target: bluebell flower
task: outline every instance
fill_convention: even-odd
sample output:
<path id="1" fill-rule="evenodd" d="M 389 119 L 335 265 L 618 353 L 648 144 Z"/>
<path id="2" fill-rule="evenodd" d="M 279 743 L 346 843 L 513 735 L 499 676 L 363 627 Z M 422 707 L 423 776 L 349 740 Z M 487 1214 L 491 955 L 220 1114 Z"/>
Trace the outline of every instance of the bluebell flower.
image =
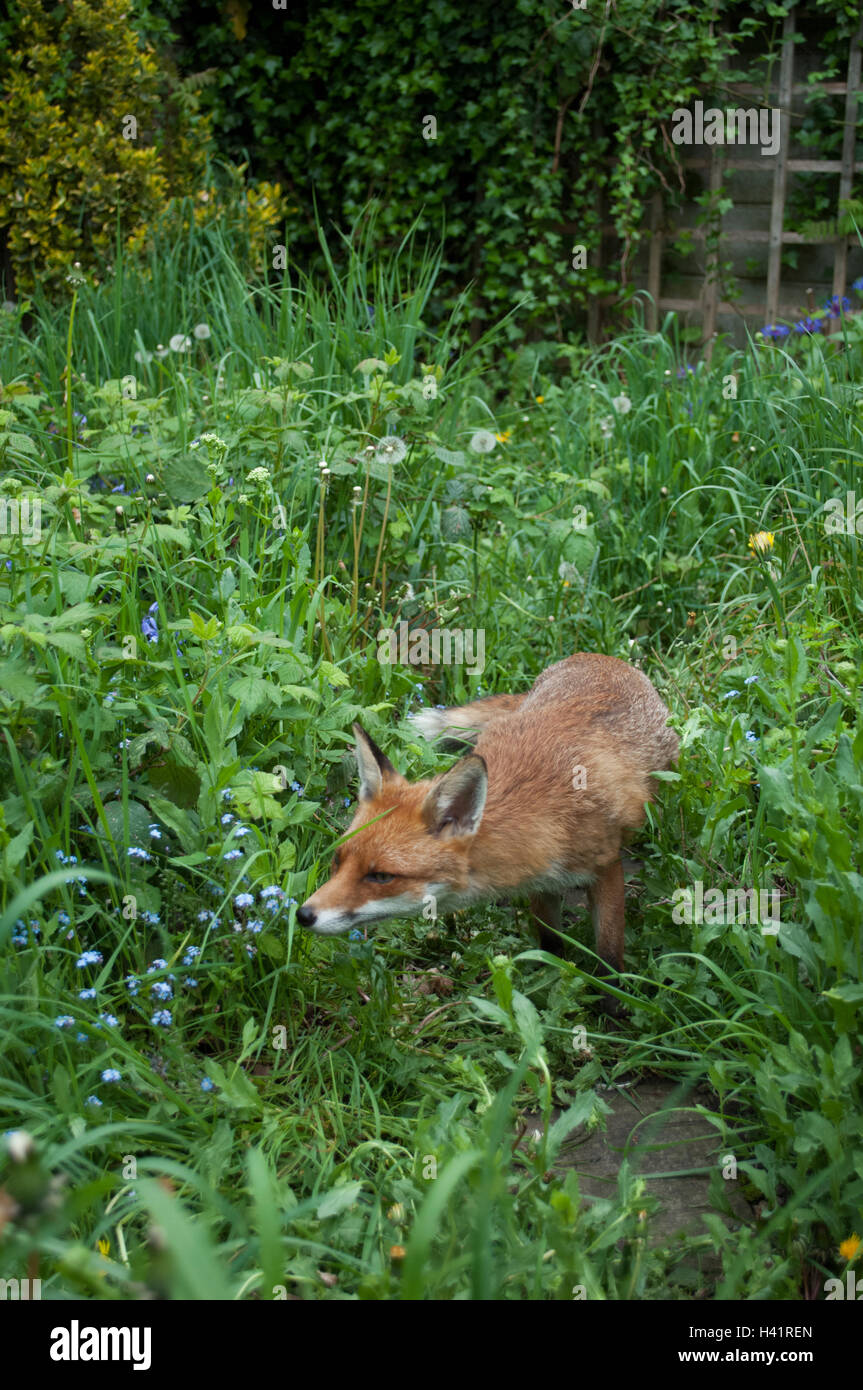
<path id="1" fill-rule="evenodd" d="M 138 994 L 139 978 L 132 974 L 126 976 L 126 985 L 130 994 L 135 997 Z"/>
<path id="2" fill-rule="evenodd" d="M 188 977 L 183 981 L 184 987 L 189 988 L 198 988 L 198 980 L 190 977 Z"/>
<path id="3" fill-rule="evenodd" d="M 173 990 L 171 984 L 166 981 L 156 981 L 151 987 L 151 995 L 163 1001 L 173 998 Z"/>
<path id="4" fill-rule="evenodd" d="M 823 331 L 825 326 L 825 320 L 818 318 L 808 317 L 804 319 L 796 322 L 794 326 L 795 330 L 798 334 L 813 334 Z"/>
<path id="5" fill-rule="evenodd" d="M 749 685 L 758 681 L 758 674 L 754 675 L 750 675 L 744 679 L 744 684 Z"/>
<path id="6" fill-rule="evenodd" d="M 158 628 L 155 619 L 152 615 L 158 613 L 158 602 L 154 602 L 148 610 L 148 615 L 143 618 L 141 622 L 141 628 L 142 634 L 146 637 L 148 642 L 153 643 L 158 642 L 159 636 Z"/>
<path id="7" fill-rule="evenodd" d="M 362 932 L 355 928 L 349 932 L 349 939 L 355 941 L 362 941 L 363 937 Z"/>
<path id="8" fill-rule="evenodd" d="M 347 808 L 351 806 L 351 798 L 346 796 L 343 800 L 343 806 Z"/>
<path id="9" fill-rule="evenodd" d="M 259 895 L 261 899 L 266 899 L 275 896 L 281 896 L 283 891 L 280 886 L 272 884 L 274 885 L 268 885 L 260 890 Z"/>
<path id="10" fill-rule="evenodd" d="M 76 1034 L 76 1041 L 80 1043 L 85 1043 L 89 1041 L 89 1038 L 87 1034 L 81 1031 Z"/>
<path id="11" fill-rule="evenodd" d="M 243 851 L 239 847 L 226 852 L 222 857 L 224 861 L 232 861 L 242 857 Z"/>
<path id="12" fill-rule="evenodd" d="M 94 1107 L 103 1107 L 103 1102 L 96 1095 L 92 1095 L 86 1098 L 85 1104 Z"/>
<path id="13" fill-rule="evenodd" d="M 859 293 L 863 293 L 863 277 L 859 277 L 859 278 L 852 282 L 852 289 Z"/>
<path id="14" fill-rule="evenodd" d="M 118 1026 L 118 1019 L 112 1014 L 107 1012 L 100 1014 L 100 1020 L 105 1023 L 106 1026 L 110 1027 L 114 1027 Z"/>
<path id="15" fill-rule="evenodd" d="M 297 781 L 291 782 L 291 788 L 297 795 L 301 797 L 304 793 L 304 786 Z"/>
<path id="16" fill-rule="evenodd" d="M 761 330 L 762 336 L 770 340 L 778 342 L 789 336 L 791 330 L 789 326 L 781 324 L 775 325 L 765 325 Z"/>
<path id="17" fill-rule="evenodd" d="M 254 905 L 254 895 L 248 892 L 244 892 L 237 895 L 234 900 L 235 907 L 239 909 L 244 909 Z"/>
<path id="18" fill-rule="evenodd" d="M 159 914 L 149 911 L 143 911 L 140 915 L 141 920 L 149 925 L 158 925 L 160 920 Z"/>
<path id="19" fill-rule="evenodd" d="M 85 950 L 76 962 L 76 968 L 82 969 L 89 965 L 97 964 L 101 964 L 103 960 L 101 952 L 94 950 Z"/>
<path id="20" fill-rule="evenodd" d="M 147 863 L 152 862 L 152 857 L 145 849 L 135 846 L 127 847 L 127 856 L 136 858 Z"/>
<path id="21" fill-rule="evenodd" d="M 72 1027 L 75 1023 L 75 1019 L 71 1016 L 67 1015 L 62 1015 L 57 1017 L 54 1021 L 56 1027 L 63 1029 Z"/>
<path id="22" fill-rule="evenodd" d="M 230 812 L 225 812 L 221 817 L 221 824 L 226 825 L 232 824 L 236 817 Z"/>
<path id="23" fill-rule="evenodd" d="M 172 1022 L 172 1016 L 169 1010 L 158 1010 L 152 1015 L 151 1023 L 155 1026 L 170 1026 Z"/>
<path id="24" fill-rule="evenodd" d="M 96 989 L 91 987 L 90 988 L 86 988 L 80 991 L 78 997 L 83 1000 L 96 999 Z"/>
<path id="25" fill-rule="evenodd" d="M 757 736 L 754 732 L 750 730 L 745 732 L 744 736 L 747 742 L 753 743 L 759 741 Z"/>
<path id="26" fill-rule="evenodd" d="M 201 1090 L 207 1092 L 213 1091 L 215 1088 L 215 1083 L 210 1078 L 205 1076 L 201 1081 L 200 1086 Z"/>
<path id="27" fill-rule="evenodd" d="M 725 693 L 722 697 L 722 699 L 727 700 L 738 696 L 742 693 L 739 690 L 735 689 Z"/>
<path id="28" fill-rule="evenodd" d="M 58 915 L 58 923 L 63 926 L 69 925 L 71 920 L 68 913 L 61 911 Z"/>
<path id="29" fill-rule="evenodd" d="M 183 965 L 190 965 L 200 954 L 200 947 L 193 945 L 189 945 L 186 949 L 183 959 Z"/>
<path id="30" fill-rule="evenodd" d="M 109 1083 L 117 1082 L 122 1079 L 120 1071 L 114 1068 L 109 1068 L 102 1071 L 101 1078 L 104 1082 Z"/>
<path id="31" fill-rule="evenodd" d="M 851 308 L 850 300 L 845 296 L 831 296 L 825 302 L 824 307 L 828 312 L 831 317 L 838 317 L 843 313 L 847 313 Z"/>
<path id="32" fill-rule="evenodd" d="M 249 835 L 251 832 L 249 827 L 242 825 L 237 825 L 232 833 L 234 838 L 243 838 Z"/>
<path id="33" fill-rule="evenodd" d="M 152 973 L 157 970 L 163 969 L 167 969 L 167 962 L 162 958 L 155 958 L 148 968 L 147 973 Z"/>
<path id="34" fill-rule="evenodd" d="M 264 927 L 264 922 L 259 919 L 249 919 L 246 924 L 246 928 L 249 932 L 258 933 L 262 931 Z"/>
<path id="35" fill-rule="evenodd" d="M 148 826 L 150 838 L 159 840 L 163 838 L 162 832 L 158 824 L 154 823 Z"/>

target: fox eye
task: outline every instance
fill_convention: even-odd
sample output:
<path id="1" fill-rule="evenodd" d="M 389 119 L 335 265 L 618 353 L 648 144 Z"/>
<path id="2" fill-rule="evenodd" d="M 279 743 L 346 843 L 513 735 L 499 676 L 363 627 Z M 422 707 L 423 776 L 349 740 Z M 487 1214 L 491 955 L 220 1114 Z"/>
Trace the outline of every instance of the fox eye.
<path id="1" fill-rule="evenodd" d="M 370 872 L 365 876 L 366 880 L 374 883 L 385 884 L 391 882 L 395 878 L 393 874 L 382 872 Z"/>

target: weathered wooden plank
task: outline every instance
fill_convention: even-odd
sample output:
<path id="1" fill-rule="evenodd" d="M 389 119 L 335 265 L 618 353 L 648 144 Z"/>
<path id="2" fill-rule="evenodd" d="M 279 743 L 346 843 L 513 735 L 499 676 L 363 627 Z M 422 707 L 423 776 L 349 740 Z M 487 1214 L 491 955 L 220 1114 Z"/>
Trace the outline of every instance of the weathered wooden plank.
<path id="1" fill-rule="evenodd" d="M 849 55 L 839 193 L 839 202 L 850 197 L 852 188 L 858 117 L 858 93 L 860 89 L 861 67 L 861 42 L 863 38 L 863 20 L 850 44 Z M 833 295 L 841 297 L 846 292 L 848 237 L 843 235 L 837 238 L 834 264 Z"/>
<path id="2" fill-rule="evenodd" d="M 705 263 L 704 303 L 702 323 L 702 345 L 705 352 L 705 358 L 709 365 L 716 331 L 717 309 L 719 300 L 720 254 L 720 240 L 722 233 L 722 218 L 719 212 L 715 214 L 718 224 L 716 241 L 709 245 Z M 718 146 L 714 147 L 709 179 L 709 189 L 712 199 L 716 199 L 722 184 L 722 161 Z"/>
<path id="3" fill-rule="evenodd" d="M 658 305 L 661 289 L 661 269 L 663 245 L 662 223 L 663 215 L 663 203 L 661 191 L 652 195 L 650 211 L 650 234 L 647 285 L 647 290 L 650 297 L 647 304 L 647 327 L 654 332 L 658 329 Z"/>
<path id="4" fill-rule="evenodd" d="M 840 173 L 843 168 L 842 160 L 794 158 L 786 161 L 786 170 L 791 173 L 809 172 L 816 173 Z M 770 166 L 762 162 L 760 157 L 754 156 L 749 158 L 725 160 L 724 165 L 726 171 L 763 172 L 770 172 Z M 710 167 L 710 157 L 691 157 L 680 161 L 684 169 L 706 169 Z M 852 167 L 857 172 L 863 171 L 863 161 L 857 161 Z"/>
<path id="5" fill-rule="evenodd" d="M 770 217 L 767 283 L 766 292 L 767 318 L 770 323 L 778 314 L 787 176 L 788 169 L 794 58 L 794 9 L 786 15 L 784 22 L 779 84 L 780 140 L 775 165 Z"/>

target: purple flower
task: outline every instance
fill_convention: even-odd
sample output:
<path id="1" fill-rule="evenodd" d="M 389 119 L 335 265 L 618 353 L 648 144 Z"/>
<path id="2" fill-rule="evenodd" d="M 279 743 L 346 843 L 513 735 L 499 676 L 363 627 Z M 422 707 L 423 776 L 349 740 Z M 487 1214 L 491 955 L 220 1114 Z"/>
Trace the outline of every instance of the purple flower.
<path id="1" fill-rule="evenodd" d="M 767 325 L 760 331 L 764 337 L 776 342 L 781 341 L 789 335 L 791 330 L 788 325 L 779 324 L 777 325 Z"/>
<path id="2" fill-rule="evenodd" d="M 800 321 L 797 321 L 794 326 L 795 330 L 798 334 L 812 334 L 823 331 L 825 327 L 825 320 L 818 318 L 808 317 Z"/>
<path id="3" fill-rule="evenodd" d="M 148 615 L 142 619 L 141 626 L 142 633 L 150 643 L 157 643 L 159 636 L 158 629 L 155 619 L 152 615 L 158 612 L 158 602 L 154 602 L 150 607 L 148 611 Z"/>
<path id="4" fill-rule="evenodd" d="M 832 318 L 839 317 L 843 313 L 850 311 L 851 307 L 850 300 L 845 296 L 832 296 L 825 301 L 824 307 Z"/>

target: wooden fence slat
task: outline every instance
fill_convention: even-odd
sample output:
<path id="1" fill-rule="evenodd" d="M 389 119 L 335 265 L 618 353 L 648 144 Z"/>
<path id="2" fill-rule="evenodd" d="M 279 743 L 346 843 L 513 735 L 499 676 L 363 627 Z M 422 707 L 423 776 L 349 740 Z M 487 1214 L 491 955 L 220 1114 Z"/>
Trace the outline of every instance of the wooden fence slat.
<path id="1" fill-rule="evenodd" d="M 721 258 L 718 238 L 722 235 L 721 213 L 713 213 L 717 221 L 717 239 L 710 248 L 705 260 L 704 304 L 702 320 L 702 343 L 705 353 L 705 359 L 709 363 L 715 338 L 720 285 L 719 281 Z M 712 202 L 721 188 L 722 180 L 722 162 L 719 147 L 714 147 L 709 179 L 709 188 Z"/>
<path id="2" fill-rule="evenodd" d="M 780 124 L 780 141 L 776 159 L 770 217 L 767 284 L 766 293 L 766 319 L 772 323 L 778 315 L 786 190 L 794 59 L 794 9 L 785 16 L 781 54 L 779 92 Z"/>
<path id="3" fill-rule="evenodd" d="M 647 305 L 647 323 L 649 330 L 655 332 L 658 328 L 658 305 L 661 289 L 661 265 L 664 240 L 662 230 L 663 203 L 661 192 L 655 192 L 651 199 L 650 218 L 650 234 L 647 288 L 650 298 Z"/>
<path id="4" fill-rule="evenodd" d="M 861 23 L 849 49 L 847 88 L 844 117 L 844 125 L 839 194 L 839 202 L 850 197 L 852 188 L 857 134 L 858 94 L 860 88 L 861 66 L 861 41 L 863 37 L 863 21 Z M 834 264 L 833 295 L 840 297 L 844 295 L 846 286 L 848 238 L 843 234 L 837 238 Z M 842 216 L 841 208 L 837 208 L 837 215 Z"/>
<path id="5" fill-rule="evenodd" d="M 839 173 L 843 168 L 843 160 L 812 159 L 796 158 L 786 160 L 786 172 Z M 725 170 L 751 172 L 767 172 L 770 167 L 760 163 L 759 159 L 751 158 L 725 160 Z M 710 157 L 692 157 L 680 161 L 683 169 L 705 169 L 710 167 Z M 852 168 L 857 172 L 863 171 L 863 161 L 856 161 Z"/>

